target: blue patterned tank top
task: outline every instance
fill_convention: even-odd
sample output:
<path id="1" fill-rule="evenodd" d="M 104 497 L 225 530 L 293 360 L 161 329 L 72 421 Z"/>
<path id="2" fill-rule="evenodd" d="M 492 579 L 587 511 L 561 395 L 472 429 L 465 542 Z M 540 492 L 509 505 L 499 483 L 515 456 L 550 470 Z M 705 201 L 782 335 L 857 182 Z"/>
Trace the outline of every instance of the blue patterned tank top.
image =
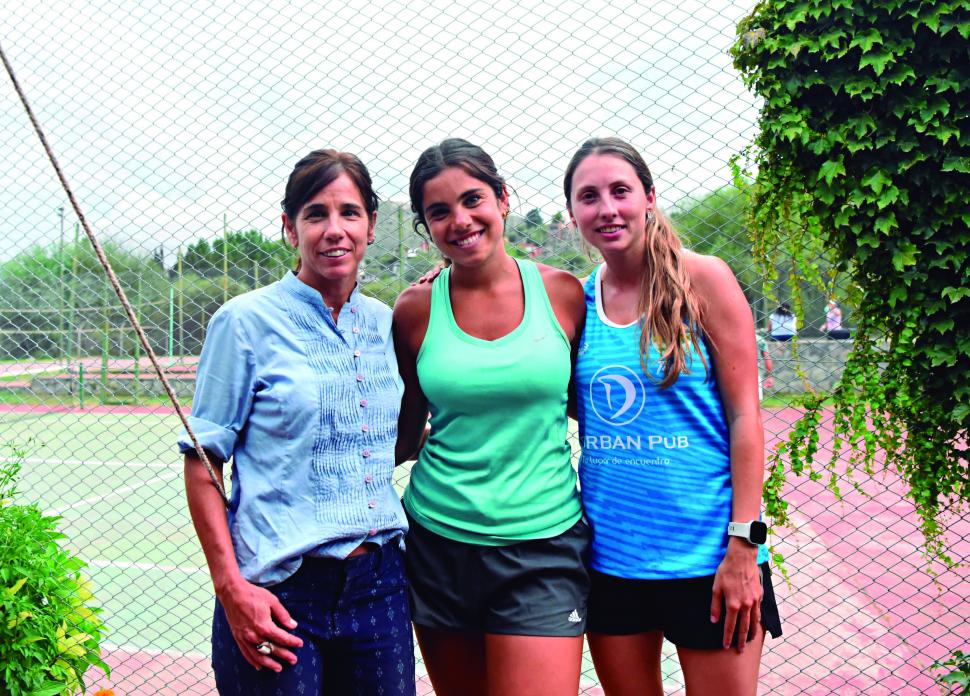
<path id="1" fill-rule="evenodd" d="M 592 567 L 601 572 L 624 578 L 651 579 L 681 579 L 713 574 L 726 553 L 732 500 L 728 429 L 716 379 L 709 378 L 700 357 L 711 365 L 706 345 L 700 341 L 700 355 L 691 348 L 687 362 L 690 372 L 681 374 L 671 388 L 659 390 L 664 369 L 657 348 L 651 345 L 647 377 L 639 360 L 639 322 L 623 326 L 610 321 L 603 310 L 601 295 L 601 265 L 585 284 L 586 322 L 575 369 L 578 414 L 582 452 L 579 470 L 583 504 L 593 529 Z M 758 563 L 767 560 L 767 549 L 760 549 Z"/>

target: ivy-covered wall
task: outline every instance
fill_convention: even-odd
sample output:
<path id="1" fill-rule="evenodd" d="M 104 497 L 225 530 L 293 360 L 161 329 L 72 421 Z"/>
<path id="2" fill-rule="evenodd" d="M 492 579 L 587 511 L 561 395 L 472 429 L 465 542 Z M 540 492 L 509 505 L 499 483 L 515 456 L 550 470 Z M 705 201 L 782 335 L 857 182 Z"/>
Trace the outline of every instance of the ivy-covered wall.
<path id="1" fill-rule="evenodd" d="M 759 134 L 738 169 L 739 183 L 750 181 L 757 252 L 768 267 L 774 248 L 790 251 L 800 276 L 822 286 L 837 281 L 850 286 L 857 302 L 855 344 L 840 385 L 834 390 L 837 436 L 854 464 L 872 465 L 877 448 L 884 448 L 909 482 L 932 551 L 943 552 L 937 514 L 943 506 L 964 504 L 969 497 L 966 436 L 970 425 L 970 25 L 970 4 L 965 0 L 765 0 L 740 25 L 733 58 L 747 85 L 763 99 Z M 783 476 L 783 458 L 796 468 L 812 462 L 821 395 L 808 402 L 809 411 L 775 465 L 775 477 Z M 776 501 L 775 512 L 784 519 L 784 506 Z M 829 277 L 820 272 L 823 266 L 835 270 Z"/>

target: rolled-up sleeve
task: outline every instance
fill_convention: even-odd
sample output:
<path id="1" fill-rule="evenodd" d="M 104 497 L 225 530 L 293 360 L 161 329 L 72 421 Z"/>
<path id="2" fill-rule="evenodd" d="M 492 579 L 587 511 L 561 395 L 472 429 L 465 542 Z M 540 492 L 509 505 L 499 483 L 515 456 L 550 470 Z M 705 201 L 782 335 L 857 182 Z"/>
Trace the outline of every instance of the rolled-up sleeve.
<path id="1" fill-rule="evenodd" d="M 252 407 L 255 388 L 255 363 L 253 347 L 240 320 L 233 311 L 231 303 L 216 312 L 209 324 L 197 372 L 196 387 L 189 424 L 202 446 L 223 461 L 228 461 L 232 456 L 237 440 L 247 421 Z M 195 449 L 184 428 L 178 440 L 179 450 L 183 453 Z"/>

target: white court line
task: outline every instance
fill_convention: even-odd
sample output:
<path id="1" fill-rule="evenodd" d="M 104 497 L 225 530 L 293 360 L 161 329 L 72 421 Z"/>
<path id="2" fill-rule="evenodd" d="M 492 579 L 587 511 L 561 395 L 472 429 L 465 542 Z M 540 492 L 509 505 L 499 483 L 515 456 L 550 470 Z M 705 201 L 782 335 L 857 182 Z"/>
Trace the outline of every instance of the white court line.
<path id="1" fill-rule="evenodd" d="M 116 460 L 75 459 L 43 458 L 34 457 L 21 459 L 13 457 L 0 457 L 0 461 L 8 462 L 20 460 L 27 464 L 37 465 L 50 464 L 56 464 L 76 466 L 98 466 L 112 468 L 151 469 L 176 469 L 180 470 L 184 467 L 181 462 L 169 464 L 160 461 L 148 462 L 128 462 Z"/>
<path id="2" fill-rule="evenodd" d="M 181 471 L 174 473 L 160 475 L 150 480 L 137 484 L 116 489 L 104 495 L 90 497 L 67 506 L 51 509 L 48 514 L 55 515 L 60 515 L 67 511 L 101 502 L 108 499 L 124 495 L 146 487 L 169 481 L 181 476 Z"/>
<path id="3" fill-rule="evenodd" d="M 186 658 L 194 660 L 206 660 L 210 659 L 210 655 L 197 651 L 186 651 L 170 650 L 146 647 L 141 647 L 137 645 L 128 643 L 117 644 L 109 642 L 103 642 L 101 645 L 103 651 L 112 652 L 117 651 L 132 654 L 141 653 L 154 656 L 165 656 L 173 659 Z"/>
<path id="4" fill-rule="evenodd" d="M 120 561 L 98 560 L 93 560 L 83 559 L 88 566 L 95 568 L 110 568 L 133 569 L 148 571 L 156 570 L 163 572 L 175 572 L 192 575 L 193 574 L 199 574 L 210 575 L 206 567 L 198 567 L 180 566 L 169 564 L 159 564 L 140 562 Z"/>

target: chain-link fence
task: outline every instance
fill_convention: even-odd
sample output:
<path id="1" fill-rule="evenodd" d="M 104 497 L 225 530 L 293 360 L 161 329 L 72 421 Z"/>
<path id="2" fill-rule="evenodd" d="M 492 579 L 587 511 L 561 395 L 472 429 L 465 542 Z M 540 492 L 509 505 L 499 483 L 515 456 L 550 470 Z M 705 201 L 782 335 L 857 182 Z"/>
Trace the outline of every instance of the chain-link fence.
<path id="1" fill-rule="evenodd" d="M 637 145 L 651 166 L 660 200 L 691 248 L 725 257 L 739 277 L 761 327 L 785 290 L 769 302 L 751 256 L 741 193 L 732 186 L 728 161 L 754 137 L 758 105 L 742 86 L 728 55 L 737 22 L 752 7 L 724 2 L 469 2 L 411 3 L 93 2 L 7 3 L 0 11 L 0 40 L 75 191 L 183 402 L 189 401 L 207 320 L 226 299 L 279 278 L 294 260 L 280 237 L 280 201 L 290 168 L 307 151 L 324 146 L 355 152 L 369 166 L 381 199 L 376 244 L 368 250 L 359 280 L 365 292 L 388 302 L 436 262 L 436 250 L 413 231 L 406 182 L 419 151 L 451 135 L 486 147 L 514 189 L 507 241 L 514 253 L 586 276 L 594 265 L 565 216 L 561 184 L 565 164 L 578 145 L 590 135 L 616 134 Z M 27 448 L 20 495 L 59 515 L 70 548 L 84 559 L 109 632 L 104 655 L 113 672 L 90 683 L 122 694 L 212 694 L 208 660 L 212 594 L 208 573 L 185 506 L 180 461 L 173 442 L 180 428 L 72 212 L 11 85 L 0 85 L 0 282 L 0 442 Z M 820 481 L 790 476 L 789 496 L 795 528 L 776 537 L 790 581 L 775 576 L 785 636 L 767 642 L 760 681 L 763 693 L 935 693 L 930 664 L 968 643 L 967 568 L 926 571 L 915 514 L 892 467 L 873 475 L 840 473 L 841 501 Z M 826 296 L 807 289 L 800 319 L 801 376 L 793 369 L 789 343 L 768 343 L 774 367 L 763 404 L 768 448 L 784 438 L 799 415 L 791 400 L 808 383 L 826 389 L 838 375 L 851 342 L 824 333 Z M 967 522 L 951 519 L 949 538 L 956 561 L 970 560 Z M 668 692 L 683 690 L 674 650 L 665 645 L 663 667 Z M 588 658 L 581 681 L 583 693 L 602 693 Z M 843 324 L 852 331 L 851 302 L 843 302 Z M 831 434 L 823 422 L 821 450 L 831 447 Z M 835 280 L 828 293 L 845 301 Z M 780 289 L 787 264 L 779 255 Z"/>

